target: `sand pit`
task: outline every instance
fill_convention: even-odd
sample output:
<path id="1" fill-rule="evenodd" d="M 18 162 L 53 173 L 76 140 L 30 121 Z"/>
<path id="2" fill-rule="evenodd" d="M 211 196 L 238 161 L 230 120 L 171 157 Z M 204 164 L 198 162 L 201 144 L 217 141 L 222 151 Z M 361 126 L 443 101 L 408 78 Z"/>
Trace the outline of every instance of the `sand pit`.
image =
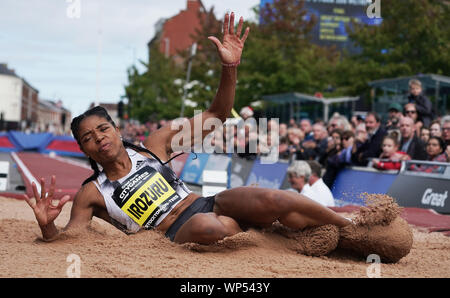
<path id="1" fill-rule="evenodd" d="M 80 233 L 70 233 L 51 243 L 39 241 L 40 232 L 31 210 L 24 201 L 5 198 L 0 199 L 0 277 L 67 277 L 67 271 L 72 262 L 66 260 L 73 254 L 79 256 L 81 277 L 163 277 L 198 278 L 202 277 L 245 278 L 357 277 L 367 277 L 368 264 L 365 259 L 338 248 L 320 257 L 306 255 L 309 247 L 315 252 L 315 246 L 298 245 L 294 236 L 268 230 L 250 230 L 225 239 L 216 245 L 204 246 L 191 244 L 179 245 L 172 243 L 157 232 L 147 231 L 128 236 L 103 221 L 95 219 L 90 230 Z M 381 277 L 450 277 L 450 238 L 438 233 L 427 233 L 411 226 L 413 241 L 410 252 L 396 263 L 381 264 Z M 69 202 L 56 222 L 57 227 L 64 227 L 68 220 L 71 206 Z M 323 230 L 310 230 L 309 233 L 324 242 Z M 325 241 L 332 247 L 335 240 L 332 237 Z"/>

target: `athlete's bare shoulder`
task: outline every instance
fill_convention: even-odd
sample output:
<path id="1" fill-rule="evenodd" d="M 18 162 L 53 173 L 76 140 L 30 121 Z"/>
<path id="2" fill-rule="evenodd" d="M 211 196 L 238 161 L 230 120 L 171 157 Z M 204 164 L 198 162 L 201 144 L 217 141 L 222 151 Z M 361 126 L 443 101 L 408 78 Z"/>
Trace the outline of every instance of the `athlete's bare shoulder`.
<path id="1" fill-rule="evenodd" d="M 106 208 L 103 198 L 101 194 L 97 188 L 94 182 L 95 181 L 91 181 L 82 186 L 75 196 L 73 201 L 74 205 L 78 205 L 81 207 L 89 208 L 90 207 L 101 207 Z"/>

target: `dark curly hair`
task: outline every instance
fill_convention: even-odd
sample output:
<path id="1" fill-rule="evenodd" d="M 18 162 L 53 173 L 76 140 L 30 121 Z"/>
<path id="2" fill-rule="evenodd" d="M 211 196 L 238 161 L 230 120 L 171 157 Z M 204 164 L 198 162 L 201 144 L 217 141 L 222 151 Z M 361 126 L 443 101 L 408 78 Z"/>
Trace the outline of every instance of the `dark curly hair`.
<path id="1" fill-rule="evenodd" d="M 74 118 L 71 123 L 71 130 L 74 137 L 81 148 L 81 142 L 79 138 L 79 127 L 82 121 L 87 118 L 91 116 L 97 116 L 105 119 L 112 125 L 115 127 L 117 126 L 108 113 L 102 106 L 97 106 L 92 108 L 80 115 Z M 135 145 L 129 142 L 123 140 L 122 142 L 124 147 L 128 148 L 127 147 L 139 152 L 144 152 L 148 153 L 163 165 L 165 165 L 178 156 L 178 155 L 173 157 L 164 163 L 153 153 L 149 150 L 145 148 Z M 84 185 L 91 181 L 95 180 L 99 176 L 100 172 L 96 161 L 89 157 L 89 160 L 91 167 L 94 171 L 93 175 L 86 179 L 81 185 Z"/>

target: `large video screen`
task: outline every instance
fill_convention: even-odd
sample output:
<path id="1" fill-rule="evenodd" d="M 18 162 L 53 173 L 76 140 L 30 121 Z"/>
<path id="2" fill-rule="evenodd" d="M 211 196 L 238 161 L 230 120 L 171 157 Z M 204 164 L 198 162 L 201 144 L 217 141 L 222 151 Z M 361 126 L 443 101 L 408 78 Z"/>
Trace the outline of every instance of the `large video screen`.
<path id="1" fill-rule="evenodd" d="M 350 26 L 353 20 L 358 23 L 362 23 L 370 25 L 380 25 L 383 19 L 377 18 L 369 18 L 367 15 L 367 9 L 370 3 L 365 0 L 305 0 L 305 8 L 307 12 L 306 18 L 308 19 L 315 15 L 317 22 L 311 33 L 311 40 L 315 43 L 324 46 L 336 45 L 340 49 L 347 49 L 352 52 L 357 51 L 351 44 L 347 31 L 347 26 Z M 268 3 L 273 3 L 275 0 L 261 0 L 260 5 L 261 9 Z"/>

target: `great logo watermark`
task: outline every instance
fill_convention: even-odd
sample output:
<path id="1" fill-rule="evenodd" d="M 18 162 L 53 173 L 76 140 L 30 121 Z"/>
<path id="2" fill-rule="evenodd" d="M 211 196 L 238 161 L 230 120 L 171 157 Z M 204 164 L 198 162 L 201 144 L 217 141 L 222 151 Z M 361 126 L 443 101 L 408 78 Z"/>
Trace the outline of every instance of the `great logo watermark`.
<path id="1" fill-rule="evenodd" d="M 199 110 L 195 110 L 193 120 L 185 118 L 177 118 L 171 122 L 171 129 L 178 131 L 173 137 L 171 143 L 171 148 L 174 153 L 179 151 L 199 153 L 240 153 L 259 154 L 262 163 L 267 164 L 272 164 L 278 162 L 279 150 L 279 118 L 273 118 L 269 120 L 266 118 L 259 118 L 258 121 L 254 118 L 240 119 L 233 118 L 227 119 L 224 124 L 220 119 L 213 117 L 203 120 L 203 113 Z"/>
<path id="2" fill-rule="evenodd" d="M 381 0 L 367 0 L 368 3 L 370 3 L 366 11 L 367 17 L 371 19 L 376 18 L 381 18 Z"/>

